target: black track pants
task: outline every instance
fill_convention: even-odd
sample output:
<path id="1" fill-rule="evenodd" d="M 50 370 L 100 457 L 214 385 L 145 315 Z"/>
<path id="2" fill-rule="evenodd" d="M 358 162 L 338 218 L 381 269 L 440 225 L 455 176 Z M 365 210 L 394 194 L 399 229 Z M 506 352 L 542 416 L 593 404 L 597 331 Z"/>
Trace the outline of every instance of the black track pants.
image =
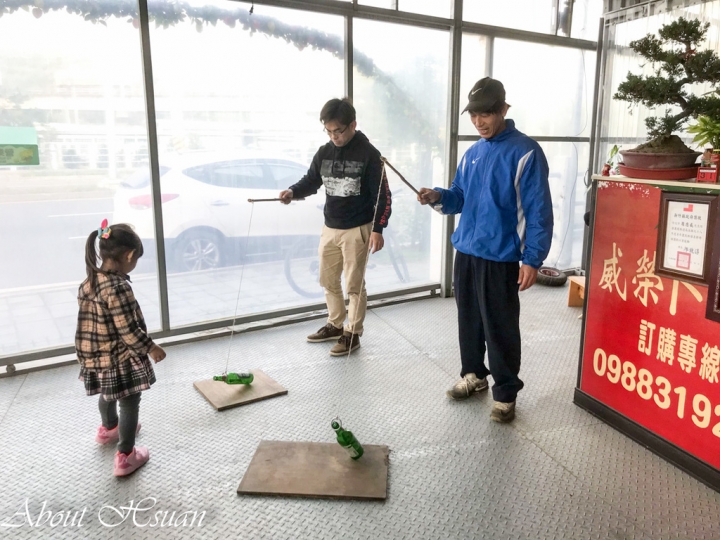
<path id="1" fill-rule="evenodd" d="M 518 376 L 521 362 L 521 342 L 519 326 L 520 306 L 518 292 L 519 262 L 506 263 L 491 261 L 457 252 L 455 260 L 454 273 L 455 294 L 458 312 L 459 340 L 462 366 L 461 377 L 468 373 L 475 373 L 479 379 L 491 374 L 494 381 L 492 389 L 494 401 L 514 402 L 518 392 L 524 385 Z M 484 358 L 487 349 L 489 369 L 485 366 Z"/>

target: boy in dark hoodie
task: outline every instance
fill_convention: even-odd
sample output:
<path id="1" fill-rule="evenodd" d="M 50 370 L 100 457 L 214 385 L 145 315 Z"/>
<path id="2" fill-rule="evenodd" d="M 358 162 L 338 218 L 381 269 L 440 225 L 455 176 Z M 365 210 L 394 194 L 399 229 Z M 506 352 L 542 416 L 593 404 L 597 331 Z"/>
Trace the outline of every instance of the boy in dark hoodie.
<path id="1" fill-rule="evenodd" d="M 367 302 L 364 273 L 368 255 L 382 249 L 384 244 L 382 233 L 388 222 L 391 211 L 391 195 L 380 157 L 380 153 L 362 132 L 356 130 L 356 112 L 349 98 L 328 100 L 319 116 L 330 141 L 318 150 L 306 175 L 298 182 L 280 193 L 281 202 L 288 204 L 295 198 L 305 198 L 316 193 L 323 184 L 326 192 L 324 212 L 325 224 L 322 231 L 319 250 L 320 264 L 320 285 L 324 287 L 328 312 L 327 324 L 306 339 L 310 342 L 338 341 L 329 353 L 334 356 L 346 355 L 359 348 Z M 350 311 L 346 312 L 341 282 L 341 273 L 344 272 Z M 347 316 L 349 321 L 343 328 Z"/>

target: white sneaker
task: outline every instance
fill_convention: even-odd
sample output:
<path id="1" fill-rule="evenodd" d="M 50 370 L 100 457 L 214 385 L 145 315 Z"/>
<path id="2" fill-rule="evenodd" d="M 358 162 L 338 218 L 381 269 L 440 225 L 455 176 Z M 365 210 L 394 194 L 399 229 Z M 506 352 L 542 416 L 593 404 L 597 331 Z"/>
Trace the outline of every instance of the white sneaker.
<path id="1" fill-rule="evenodd" d="M 479 392 L 488 389 L 488 383 L 486 378 L 478 379 L 474 373 L 468 373 L 461 379 L 450 389 L 445 393 L 450 397 L 457 400 L 461 400 L 466 399 L 476 392 Z"/>

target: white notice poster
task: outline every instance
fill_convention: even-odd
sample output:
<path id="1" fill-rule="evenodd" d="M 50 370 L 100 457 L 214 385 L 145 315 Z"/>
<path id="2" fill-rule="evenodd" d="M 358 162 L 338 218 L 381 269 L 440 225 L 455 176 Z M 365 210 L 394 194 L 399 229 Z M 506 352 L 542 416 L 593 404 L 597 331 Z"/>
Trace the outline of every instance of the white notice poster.
<path id="1" fill-rule="evenodd" d="M 706 242 L 710 204 L 675 201 L 669 201 L 668 205 L 663 267 L 668 270 L 674 270 L 702 277 L 704 269 Z"/>

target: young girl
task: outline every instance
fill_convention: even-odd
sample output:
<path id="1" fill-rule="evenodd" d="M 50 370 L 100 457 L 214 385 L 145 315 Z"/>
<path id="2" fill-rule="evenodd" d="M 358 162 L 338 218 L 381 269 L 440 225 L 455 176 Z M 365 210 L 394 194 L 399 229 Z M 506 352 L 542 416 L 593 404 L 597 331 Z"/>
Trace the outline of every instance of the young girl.
<path id="1" fill-rule="evenodd" d="M 128 274 L 134 269 L 143 252 L 141 240 L 129 225 L 119 224 L 109 227 L 105 219 L 99 229 L 91 233 L 87 239 L 85 258 L 87 277 L 80 286 L 78 294 L 79 314 L 75 341 L 78 360 L 81 365 L 80 379 L 84 382 L 87 395 L 100 394 L 99 407 L 102 423 L 97 432 L 96 441 L 101 444 L 119 441 L 114 463 L 114 476 L 125 476 L 135 471 L 149 460 L 149 450 L 145 447 L 135 446 L 135 437 L 140 428 L 138 417 L 141 392 L 148 389 L 156 380 L 148 355 L 157 363 L 165 358 L 166 354 L 148 335 L 143 315 L 130 287 Z M 100 268 L 95 245 L 96 238 L 99 246 Z M 117 411 L 118 401 L 120 406 L 120 418 Z"/>

